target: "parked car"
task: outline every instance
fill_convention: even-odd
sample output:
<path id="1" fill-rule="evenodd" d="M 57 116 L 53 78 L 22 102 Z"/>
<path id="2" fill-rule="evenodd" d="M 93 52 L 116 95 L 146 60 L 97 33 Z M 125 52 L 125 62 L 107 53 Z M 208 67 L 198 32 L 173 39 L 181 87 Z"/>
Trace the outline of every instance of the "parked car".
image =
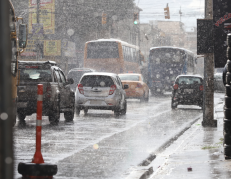
<path id="1" fill-rule="evenodd" d="M 225 92 L 225 87 L 223 83 L 222 74 L 223 73 L 215 73 L 214 76 L 214 90 L 217 91 L 221 92 Z"/>
<path id="2" fill-rule="evenodd" d="M 179 105 L 197 105 L 201 107 L 203 107 L 203 80 L 201 76 L 191 75 L 178 75 L 175 80 L 172 93 L 172 100 L 171 105 L 172 109 L 178 108 L 176 107 Z"/>
<path id="3" fill-rule="evenodd" d="M 19 70 L 18 93 L 17 111 L 20 122 L 25 123 L 25 117 L 32 114 L 36 112 L 37 106 L 37 84 L 43 84 L 43 116 L 49 116 L 49 120 L 51 124 L 57 124 L 60 119 L 60 113 L 64 113 L 64 118 L 68 121 L 72 121 L 74 117 L 75 103 L 75 96 L 74 92 L 70 88 L 70 84 L 73 84 L 73 79 L 66 80 L 66 78 L 62 70 L 58 67 L 57 67 L 55 62 L 49 61 L 45 62 L 39 61 L 19 61 Z"/>
<path id="4" fill-rule="evenodd" d="M 70 78 L 72 78 L 74 81 L 74 83 L 70 85 L 72 90 L 75 91 L 78 83 L 79 83 L 79 81 L 84 73 L 90 72 L 94 72 L 95 71 L 94 69 L 86 68 L 75 68 L 71 69 L 68 73 L 67 77 Z"/>
<path id="5" fill-rule="evenodd" d="M 113 73 L 95 72 L 90 72 L 92 73 L 87 73 L 83 74 L 82 78 L 81 78 L 77 88 L 76 89 L 76 112 L 78 116 L 80 114 L 80 110 L 84 110 L 84 113 L 87 114 L 88 110 L 89 109 L 110 110 L 114 111 L 115 116 L 121 115 L 125 115 L 126 113 L 127 107 L 127 103 L 125 97 L 125 93 L 124 89 L 126 89 L 129 87 L 126 85 L 123 86 L 118 75 Z"/>

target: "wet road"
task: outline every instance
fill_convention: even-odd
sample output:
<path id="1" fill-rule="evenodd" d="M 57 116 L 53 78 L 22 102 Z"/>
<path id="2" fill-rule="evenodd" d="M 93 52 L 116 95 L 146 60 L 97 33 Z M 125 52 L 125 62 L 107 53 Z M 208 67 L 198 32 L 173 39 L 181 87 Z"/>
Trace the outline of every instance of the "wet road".
<path id="1" fill-rule="evenodd" d="M 154 151 L 160 147 L 164 143 L 173 136 L 189 122 L 194 120 L 202 115 L 202 109 L 196 106 L 180 106 L 175 110 L 171 110 L 170 105 L 170 94 L 163 97 L 151 97 L 149 103 L 141 103 L 137 100 L 128 100 L 128 107 L 127 116 L 116 118 L 112 111 L 103 111 L 89 110 L 88 115 L 84 115 L 82 110 L 80 116 L 75 116 L 74 123 L 65 123 L 63 115 L 58 126 L 50 126 L 47 117 L 43 117 L 42 132 L 42 152 L 45 163 L 54 163 L 58 165 L 58 172 L 54 178 L 66 179 L 81 178 L 87 179 L 94 178 L 106 178 L 115 179 L 126 178 L 131 170 L 145 159 Z M 23 127 L 16 125 L 14 129 L 15 173 L 15 178 L 21 178 L 17 171 L 17 166 L 19 162 L 30 162 L 35 152 L 35 122 L 36 115 L 26 117 L 27 126 Z"/>

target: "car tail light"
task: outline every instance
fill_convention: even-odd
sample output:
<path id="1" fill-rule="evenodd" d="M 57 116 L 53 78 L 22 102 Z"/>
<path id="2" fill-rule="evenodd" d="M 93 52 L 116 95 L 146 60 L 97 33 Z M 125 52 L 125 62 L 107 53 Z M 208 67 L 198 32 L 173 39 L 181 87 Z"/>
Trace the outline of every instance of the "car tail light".
<path id="1" fill-rule="evenodd" d="M 78 84 L 78 89 L 80 93 L 80 94 L 84 94 L 83 85 L 82 84 Z"/>
<path id="2" fill-rule="evenodd" d="M 142 84 L 138 83 L 137 84 L 137 88 L 142 88 Z"/>
<path id="3" fill-rule="evenodd" d="M 203 91 L 203 85 L 200 85 L 199 89 L 201 90 L 199 91 Z"/>
<path id="4" fill-rule="evenodd" d="M 178 84 L 175 84 L 173 87 L 175 90 L 178 89 Z"/>
<path id="5" fill-rule="evenodd" d="M 46 91 L 46 97 L 49 98 L 51 97 L 52 89 L 51 91 L 51 86 L 47 86 Z"/>
<path id="6" fill-rule="evenodd" d="M 109 95 L 112 95 L 116 89 L 116 85 L 112 85 L 110 88 Z"/>

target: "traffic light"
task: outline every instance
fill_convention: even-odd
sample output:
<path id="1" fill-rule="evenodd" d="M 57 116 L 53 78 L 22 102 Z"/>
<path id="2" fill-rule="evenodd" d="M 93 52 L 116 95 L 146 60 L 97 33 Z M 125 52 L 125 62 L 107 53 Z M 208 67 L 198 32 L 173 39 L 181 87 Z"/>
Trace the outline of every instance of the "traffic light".
<path id="1" fill-rule="evenodd" d="M 165 19 L 170 19 L 170 14 L 168 4 L 168 2 L 166 8 L 164 8 L 164 11 Z"/>
<path id="2" fill-rule="evenodd" d="M 102 25 L 107 23 L 107 14 L 106 13 L 102 13 Z"/>
<path id="3" fill-rule="evenodd" d="M 134 13 L 134 16 L 133 21 L 135 25 L 137 25 L 139 20 L 139 13 Z"/>

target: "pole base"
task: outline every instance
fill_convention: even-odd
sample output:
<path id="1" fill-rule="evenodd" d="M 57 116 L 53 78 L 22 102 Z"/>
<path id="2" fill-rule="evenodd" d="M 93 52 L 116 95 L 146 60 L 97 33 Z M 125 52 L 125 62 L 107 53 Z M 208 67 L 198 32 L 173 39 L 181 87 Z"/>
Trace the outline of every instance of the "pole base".
<path id="1" fill-rule="evenodd" d="M 205 127 L 217 127 L 217 120 L 208 121 L 204 121 L 203 119 L 202 124 L 202 126 Z"/>
<path id="2" fill-rule="evenodd" d="M 53 178 L 53 175 L 57 174 L 58 169 L 57 166 L 58 165 L 46 163 L 39 164 L 33 163 L 27 162 L 29 163 L 24 163 L 20 162 L 18 165 L 18 173 L 22 175 L 24 177 L 22 178 L 35 179 L 49 179 Z"/>

